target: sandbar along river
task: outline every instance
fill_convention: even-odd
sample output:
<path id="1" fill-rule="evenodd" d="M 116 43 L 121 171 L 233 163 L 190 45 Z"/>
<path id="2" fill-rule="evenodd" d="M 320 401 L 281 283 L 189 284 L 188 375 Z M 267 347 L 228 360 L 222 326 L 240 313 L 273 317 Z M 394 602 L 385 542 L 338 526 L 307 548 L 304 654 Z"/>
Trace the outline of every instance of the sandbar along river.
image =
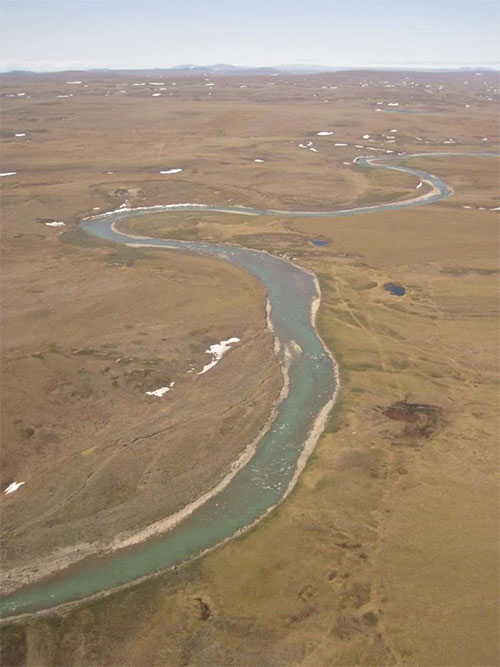
<path id="1" fill-rule="evenodd" d="M 132 246 L 145 244 L 213 256 L 234 263 L 258 278 L 266 288 L 270 306 L 269 319 L 279 343 L 279 356 L 283 366 L 288 359 L 288 393 L 279 404 L 267 430 L 261 436 L 253 456 L 233 475 L 228 484 L 164 534 L 112 553 L 87 558 L 53 576 L 19 589 L 3 599 L 0 609 L 4 617 L 37 611 L 114 589 L 197 556 L 223 542 L 257 521 L 280 502 L 292 488 L 319 436 L 334 400 L 338 382 L 335 363 L 314 327 L 314 313 L 320 299 L 314 274 L 291 263 L 267 253 L 235 246 L 199 242 L 136 238 L 120 233 L 112 225 L 133 216 L 176 210 L 214 211 L 260 215 L 294 215 L 302 217 L 336 217 L 388 210 L 435 202 L 448 196 L 452 192 L 442 180 L 423 171 L 386 163 L 388 158 L 356 158 L 360 166 L 402 170 L 415 176 L 427 185 L 426 193 L 414 199 L 341 211 L 278 211 L 245 207 L 218 207 L 186 204 L 115 211 L 90 218 L 79 223 L 84 230 L 102 239 Z"/>

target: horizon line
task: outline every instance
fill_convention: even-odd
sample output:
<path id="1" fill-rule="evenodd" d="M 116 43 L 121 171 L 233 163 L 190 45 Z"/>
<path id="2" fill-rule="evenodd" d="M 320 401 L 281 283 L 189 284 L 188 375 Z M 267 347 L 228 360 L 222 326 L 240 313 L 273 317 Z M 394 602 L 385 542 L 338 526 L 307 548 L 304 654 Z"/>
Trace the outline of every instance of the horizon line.
<path id="1" fill-rule="evenodd" d="M 327 73 L 331 72 L 368 70 L 375 71 L 406 70 L 427 72 L 441 70 L 453 71 L 470 70 L 479 70 L 500 71 L 500 62 L 478 63 L 473 64 L 455 63 L 400 63 L 364 65 L 333 65 L 309 64 L 299 62 L 286 65 L 233 65 L 229 63 L 217 63 L 213 65 L 194 64 L 161 66 L 96 66 L 69 66 L 41 69 L 19 66 L 0 68 L 0 74 L 9 74 L 19 72 L 38 74 L 50 74 L 72 72 L 155 71 L 188 71 L 192 69 L 205 68 L 210 69 L 221 65 L 236 70 L 271 69 L 279 70 L 285 73 L 294 73 L 285 71 L 287 68 L 301 70 L 305 73 Z M 213 74 L 219 74 L 216 70 Z"/>

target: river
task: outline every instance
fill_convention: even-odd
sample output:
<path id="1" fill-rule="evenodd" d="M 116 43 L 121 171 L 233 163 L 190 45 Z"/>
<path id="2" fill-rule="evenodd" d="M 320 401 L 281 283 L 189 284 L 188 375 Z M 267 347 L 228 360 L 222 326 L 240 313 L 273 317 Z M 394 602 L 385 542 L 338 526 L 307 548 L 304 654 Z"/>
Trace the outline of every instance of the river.
<path id="1" fill-rule="evenodd" d="M 334 217 L 397 209 L 436 202 L 450 195 L 452 191 L 440 178 L 422 171 L 391 163 L 393 158 L 363 157 L 356 160 L 360 166 L 400 170 L 412 174 L 428 187 L 425 193 L 409 200 L 343 210 L 318 212 L 269 210 L 246 207 L 222 207 L 188 204 L 123 209 L 85 219 L 80 224 L 85 231 L 105 240 L 135 246 L 149 245 L 160 248 L 177 249 L 215 257 L 234 263 L 258 278 L 266 288 L 270 305 L 269 320 L 278 341 L 280 362 L 286 370 L 288 388 L 251 456 L 229 475 L 220 489 L 162 535 L 113 552 L 87 558 L 54 576 L 20 589 L 3 598 L 0 609 L 4 617 L 34 612 L 115 589 L 198 556 L 253 525 L 275 507 L 292 489 L 323 428 L 338 389 L 338 376 L 335 362 L 318 334 L 314 322 L 320 295 L 314 274 L 296 265 L 265 252 L 228 245 L 129 236 L 116 230 L 116 223 L 132 216 L 177 210 L 213 211 L 259 215 L 310 217 Z M 436 153 L 400 157 L 395 159 L 448 155 Z"/>

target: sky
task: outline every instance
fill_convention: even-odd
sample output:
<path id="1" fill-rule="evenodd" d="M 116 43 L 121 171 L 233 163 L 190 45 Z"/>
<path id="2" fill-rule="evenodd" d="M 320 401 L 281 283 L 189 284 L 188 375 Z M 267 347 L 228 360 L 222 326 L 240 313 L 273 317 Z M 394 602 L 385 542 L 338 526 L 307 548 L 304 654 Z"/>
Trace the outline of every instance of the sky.
<path id="1" fill-rule="evenodd" d="M 491 0 L 0 0 L 0 70 L 23 69 L 46 71 L 71 69 L 114 68 L 132 69 L 176 66 L 182 63 L 206 64 L 225 63 L 253 66 L 314 63 L 336 67 L 499 67 L 500 1 Z"/>

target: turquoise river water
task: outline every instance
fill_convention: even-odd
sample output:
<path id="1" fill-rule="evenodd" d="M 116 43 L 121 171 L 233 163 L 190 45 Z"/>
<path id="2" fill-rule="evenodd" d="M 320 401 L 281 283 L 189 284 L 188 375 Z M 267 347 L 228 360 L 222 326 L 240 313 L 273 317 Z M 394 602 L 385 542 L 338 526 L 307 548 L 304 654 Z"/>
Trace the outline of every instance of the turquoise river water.
<path id="1" fill-rule="evenodd" d="M 357 158 L 357 165 L 368 168 L 378 167 L 406 171 L 427 184 L 427 193 L 417 199 L 338 211 L 309 212 L 305 211 L 280 211 L 242 207 L 221 207 L 185 204 L 116 211 L 84 220 L 80 224 L 85 231 L 107 241 L 137 245 L 145 244 L 213 256 L 232 262 L 257 277 L 265 286 L 271 308 L 269 317 L 280 345 L 281 362 L 287 349 L 294 349 L 289 365 L 289 391 L 277 408 L 275 416 L 259 441 L 254 455 L 232 478 L 228 485 L 163 535 L 111 553 L 89 557 L 54 576 L 20 589 L 2 599 L 0 610 L 4 617 L 33 612 L 109 591 L 188 560 L 218 545 L 253 524 L 279 503 L 294 484 L 309 452 L 320 434 L 321 426 L 333 402 L 337 384 L 335 363 L 316 331 L 312 311 L 319 297 L 314 275 L 291 263 L 266 253 L 236 246 L 149 238 L 139 239 L 117 232 L 111 225 L 128 217 L 175 210 L 187 210 L 309 217 L 337 217 L 402 208 L 435 202 L 448 196 L 452 192 L 440 178 L 419 170 L 387 163 L 389 158 Z"/>

